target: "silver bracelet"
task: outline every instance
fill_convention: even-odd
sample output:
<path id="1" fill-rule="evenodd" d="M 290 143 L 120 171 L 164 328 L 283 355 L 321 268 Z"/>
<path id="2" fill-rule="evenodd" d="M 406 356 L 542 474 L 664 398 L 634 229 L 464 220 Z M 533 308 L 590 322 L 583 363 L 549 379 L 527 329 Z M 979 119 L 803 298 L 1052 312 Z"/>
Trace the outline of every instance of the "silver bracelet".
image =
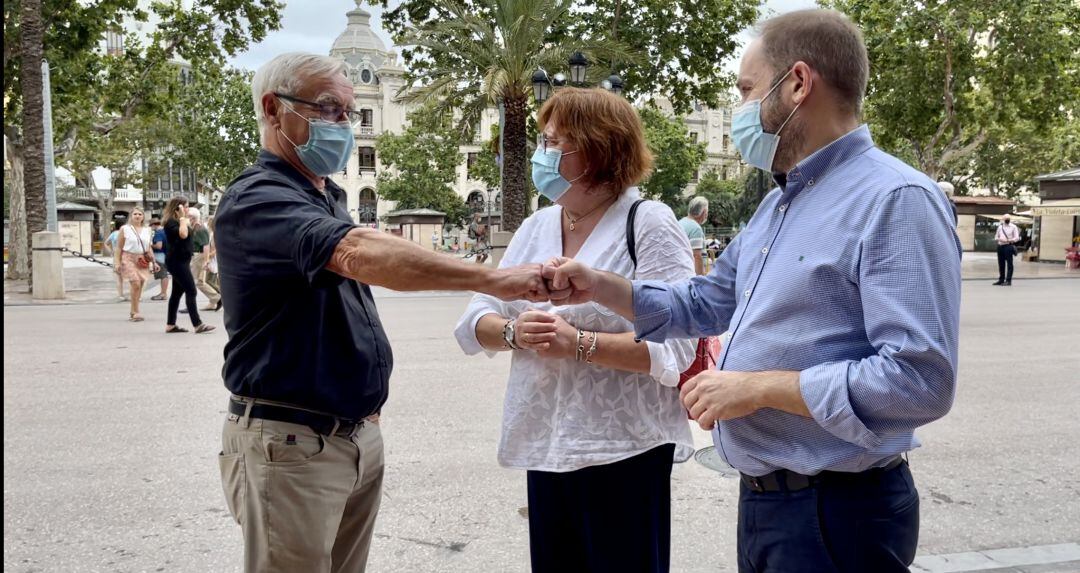
<path id="1" fill-rule="evenodd" d="M 584 331 L 580 329 L 577 330 L 576 353 L 576 361 L 582 361 L 583 356 L 585 352 L 585 347 L 583 343 L 584 335 Z"/>
<path id="2" fill-rule="evenodd" d="M 592 359 L 598 349 L 598 332 L 592 332 L 591 341 L 591 345 L 588 351 L 587 351 L 585 359 L 586 363 L 591 364 L 593 363 Z"/>

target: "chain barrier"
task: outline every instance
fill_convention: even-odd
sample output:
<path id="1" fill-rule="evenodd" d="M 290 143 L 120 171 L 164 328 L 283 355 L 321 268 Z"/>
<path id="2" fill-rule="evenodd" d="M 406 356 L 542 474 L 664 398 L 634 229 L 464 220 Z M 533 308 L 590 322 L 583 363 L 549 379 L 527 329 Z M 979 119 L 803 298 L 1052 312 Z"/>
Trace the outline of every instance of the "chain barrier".
<path id="1" fill-rule="evenodd" d="M 66 247 L 60 247 L 60 251 L 70 253 L 73 255 L 98 264 L 111 268 L 114 267 L 112 263 L 102 260 L 97 259 L 93 254 L 85 255 L 78 251 L 72 250 Z"/>

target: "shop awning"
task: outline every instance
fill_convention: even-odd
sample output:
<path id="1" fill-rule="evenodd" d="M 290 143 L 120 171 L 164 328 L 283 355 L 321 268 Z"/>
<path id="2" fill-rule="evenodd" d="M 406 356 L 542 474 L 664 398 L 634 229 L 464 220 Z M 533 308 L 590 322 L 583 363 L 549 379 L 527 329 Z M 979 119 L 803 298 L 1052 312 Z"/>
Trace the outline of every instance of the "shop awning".
<path id="1" fill-rule="evenodd" d="M 1075 198 L 1056 201 L 1044 201 L 1042 205 L 1032 207 L 1032 214 L 1035 216 L 1076 216 L 1080 215 L 1080 198 Z"/>
<path id="2" fill-rule="evenodd" d="M 1014 215 L 1008 215 L 1014 223 L 1019 224 L 1033 224 L 1033 218 L 1016 214 Z M 981 217 L 1000 221 L 1005 215 L 978 215 Z"/>

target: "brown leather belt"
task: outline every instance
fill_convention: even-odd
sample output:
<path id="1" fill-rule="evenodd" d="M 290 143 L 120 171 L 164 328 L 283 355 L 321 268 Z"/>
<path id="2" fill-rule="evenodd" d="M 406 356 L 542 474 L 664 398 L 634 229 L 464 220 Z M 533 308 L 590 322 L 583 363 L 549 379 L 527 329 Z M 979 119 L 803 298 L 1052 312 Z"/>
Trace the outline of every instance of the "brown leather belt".
<path id="1" fill-rule="evenodd" d="M 813 476 L 809 476 L 786 470 L 778 470 L 762 476 L 751 476 L 744 474 L 740 474 L 742 483 L 752 491 L 759 493 L 766 492 L 796 491 L 828 483 L 860 481 L 877 478 L 907 462 L 900 456 L 896 456 L 883 466 L 866 470 L 862 472 L 843 472 L 825 471 Z"/>

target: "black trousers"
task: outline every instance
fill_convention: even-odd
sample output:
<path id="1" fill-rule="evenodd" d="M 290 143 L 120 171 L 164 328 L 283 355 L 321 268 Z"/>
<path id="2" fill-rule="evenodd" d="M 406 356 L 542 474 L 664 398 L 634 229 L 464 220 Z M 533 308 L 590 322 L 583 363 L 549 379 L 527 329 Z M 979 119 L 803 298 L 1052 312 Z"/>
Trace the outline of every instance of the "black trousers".
<path id="1" fill-rule="evenodd" d="M 611 572 L 668 572 L 670 557 L 670 480 L 675 445 L 667 444 L 622 461 L 563 473 L 532 471 L 527 473 L 531 564 L 533 573 Z"/>
<path id="2" fill-rule="evenodd" d="M 997 254 L 999 273 L 999 281 L 1011 282 L 1014 269 L 1014 265 L 1013 258 L 1016 253 L 1016 248 L 1012 245 L 999 245 L 997 248 Z"/>
<path id="3" fill-rule="evenodd" d="M 878 573 L 907 572 L 915 557 L 919 528 L 919 499 L 908 465 L 904 463 L 891 470 L 860 476 L 793 492 L 754 492 L 741 483 L 738 525 L 738 564 L 740 573 Z"/>
<path id="4" fill-rule="evenodd" d="M 197 327 L 203 324 L 199 316 L 196 301 L 196 295 L 197 291 L 195 281 L 190 268 L 190 262 L 167 260 L 166 265 L 173 278 L 173 288 L 168 302 L 167 317 L 167 325 L 175 325 L 181 297 L 185 298 L 187 310 L 193 326 Z"/>

